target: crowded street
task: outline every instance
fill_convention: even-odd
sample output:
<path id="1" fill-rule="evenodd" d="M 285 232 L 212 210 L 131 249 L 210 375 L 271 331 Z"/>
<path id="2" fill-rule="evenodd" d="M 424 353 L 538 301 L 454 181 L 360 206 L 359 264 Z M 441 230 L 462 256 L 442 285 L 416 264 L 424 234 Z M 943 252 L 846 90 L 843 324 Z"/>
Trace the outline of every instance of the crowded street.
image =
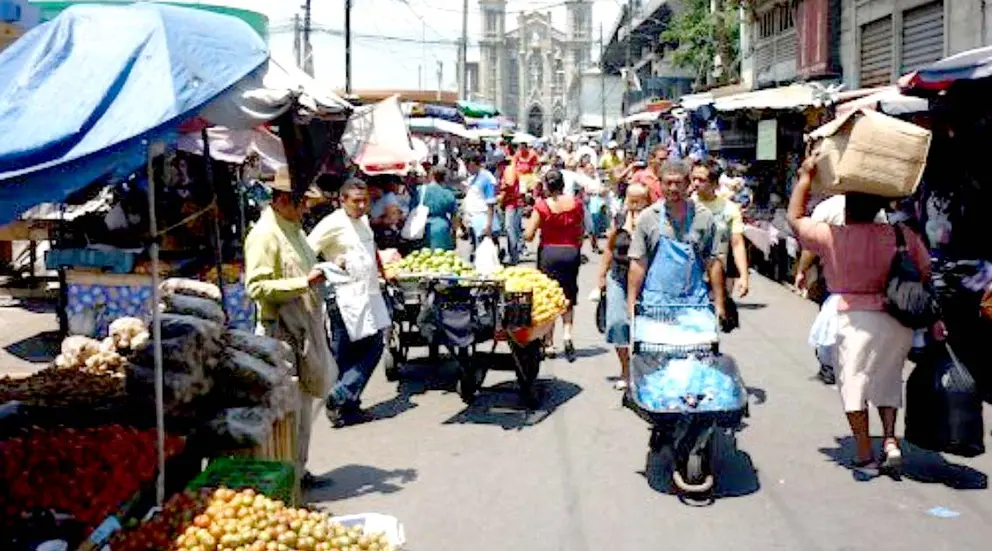
<path id="1" fill-rule="evenodd" d="M 0 551 L 725 551 L 989 551 L 992 540 L 992 355 L 992 240 L 987 239 L 992 182 L 982 149 L 992 141 L 992 2 L 973 0 L 308 0 L 0 0 Z"/>
<path id="2" fill-rule="evenodd" d="M 418 542 L 416 549 L 541 550 L 647 549 L 659 546 L 705 550 L 740 549 L 842 550 L 847 549 L 983 549 L 987 544 L 992 505 L 986 486 L 992 463 L 988 455 L 971 460 L 947 458 L 917 449 L 909 450 L 902 482 L 883 477 L 864 484 L 855 482 L 843 459 L 850 454 L 850 435 L 838 408 L 837 388 L 825 386 L 815 378 L 817 363 L 805 341 L 817 308 L 786 288 L 755 276 L 750 296 L 741 301 L 742 328 L 721 340 L 721 349 L 738 360 L 748 389 L 751 415 L 738 435 L 737 450 L 722 442 L 715 503 L 701 507 L 684 506 L 673 493 L 664 457 L 648 453 L 648 426 L 620 404 L 620 394 L 610 386 L 619 366 L 594 325 L 594 307 L 585 301 L 577 309 L 576 340 L 579 358 L 573 365 L 562 359 L 545 361 L 541 374 L 546 404 L 532 413 L 518 407 L 511 374 L 492 373 L 477 403 L 467 408 L 453 391 L 453 375 L 437 376 L 433 369 L 414 370 L 397 387 L 377 371 L 365 394 L 377 421 L 333 432 L 322 419 L 314 430 L 310 468 L 328 478 L 328 483 L 311 490 L 307 497 L 333 510 L 388 510 L 405 519 L 409 539 Z M 596 282 L 592 265 L 584 265 L 579 289 L 588 289 Z M 944 508 L 958 515 L 945 519 L 929 511 Z"/>

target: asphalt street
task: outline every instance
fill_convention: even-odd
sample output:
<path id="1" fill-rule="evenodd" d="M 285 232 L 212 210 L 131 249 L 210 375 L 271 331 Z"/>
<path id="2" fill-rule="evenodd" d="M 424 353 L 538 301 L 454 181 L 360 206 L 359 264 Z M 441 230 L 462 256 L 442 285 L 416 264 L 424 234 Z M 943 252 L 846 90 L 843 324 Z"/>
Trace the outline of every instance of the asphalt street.
<path id="1" fill-rule="evenodd" d="M 611 387 L 620 365 L 595 328 L 593 305 L 584 299 L 595 282 L 595 267 L 583 266 L 575 340 L 581 358 L 572 365 L 560 358 L 543 362 L 541 376 L 545 395 L 542 409 L 530 413 L 518 407 L 510 373 L 490 373 L 481 397 L 468 408 L 453 391 L 451 374 L 432 366 L 409 369 L 402 383 L 388 383 L 379 370 L 364 396 L 378 420 L 334 431 L 323 417 L 317 420 L 311 447 L 310 470 L 329 479 L 307 496 L 336 513 L 382 512 L 402 519 L 411 551 L 600 550 L 670 549 L 717 550 L 987 550 L 992 540 L 992 495 L 987 488 L 992 459 L 989 455 L 969 460 L 940 456 L 908 446 L 904 479 L 881 478 L 868 482 L 856 482 L 846 464 L 852 447 L 836 389 L 814 380 L 817 365 L 805 339 L 817 308 L 780 286 L 755 275 L 751 295 L 741 302 L 742 328 L 724 339 L 721 350 L 737 358 L 750 391 L 751 413 L 734 446 L 728 441 L 721 442 L 715 502 L 705 506 L 683 505 L 670 489 L 666 456 L 648 453 L 648 425 L 620 405 L 620 394 Z"/>

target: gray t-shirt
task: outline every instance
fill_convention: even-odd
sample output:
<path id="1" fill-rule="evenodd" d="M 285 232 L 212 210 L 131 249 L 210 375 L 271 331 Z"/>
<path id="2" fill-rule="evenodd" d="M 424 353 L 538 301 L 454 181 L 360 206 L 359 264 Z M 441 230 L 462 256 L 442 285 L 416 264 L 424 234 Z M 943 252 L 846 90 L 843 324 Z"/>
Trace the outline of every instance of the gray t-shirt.
<path id="1" fill-rule="evenodd" d="M 636 227 L 633 233 L 628 255 L 632 259 L 645 259 L 649 261 L 653 256 L 659 239 L 661 235 L 673 239 L 677 238 L 670 217 L 663 228 L 660 223 L 661 210 L 666 204 L 662 201 L 658 201 L 645 210 L 639 215 Z M 716 229 L 715 221 L 712 213 L 701 204 L 695 201 L 689 201 L 688 206 L 695 209 L 691 227 L 686 235 L 682 236 L 682 241 L 692 243 L 696 252 L 705 262 L 719 257 L 720 243 L 715 239 Z"/>

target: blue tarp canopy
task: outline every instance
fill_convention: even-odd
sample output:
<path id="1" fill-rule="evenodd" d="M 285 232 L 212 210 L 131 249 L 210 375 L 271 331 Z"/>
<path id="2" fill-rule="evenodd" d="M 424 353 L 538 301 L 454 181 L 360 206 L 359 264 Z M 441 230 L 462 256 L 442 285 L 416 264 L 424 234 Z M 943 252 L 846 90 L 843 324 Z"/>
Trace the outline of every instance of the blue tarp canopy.
<path id="1" fill-rule="evenodd" d="M 230 16 L 161 4 L 143 3 L 125 6 L 79 5 L 68 8 L 53 20 L 31 30 L 0 55 L 0 224 L 8 223 L 29 207 L 44 202 L 60 202 L 73 192 L 109 174 L 127 175 L 145 164 L 148 141 L 171 138 L 177 126 L 266 62 L 269 54 L 264 42 L 245 22 Z"/>
<path id="2" fill-rule="evenodd" d="M 921 95 L 935 95 L 939 92 L 948 89 L 956 82 L 992 79 L 992 47 L 985 47 L 963 52 L 943 59 L 900 78 L 899 85 L 905 93 Z"/>

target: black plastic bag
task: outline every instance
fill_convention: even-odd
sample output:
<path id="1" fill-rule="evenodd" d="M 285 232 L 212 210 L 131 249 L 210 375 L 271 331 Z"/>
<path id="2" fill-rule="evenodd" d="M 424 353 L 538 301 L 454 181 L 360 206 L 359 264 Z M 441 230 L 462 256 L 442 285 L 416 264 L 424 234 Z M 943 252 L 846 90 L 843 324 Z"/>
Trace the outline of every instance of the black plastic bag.
<path id="1" fill-rule="evenodd" d="M 604 334 L 606 333 L 606 295 L 605 291 L 601 291 L 597 305 L 596 314 L 596 325 L 599 333 Z"/>
<path id="2" fill-rule="evenodd" d="M 722 332 L 729 333 L 740 327 L 739 316 L 739 310 L 737 304 L 728 294 L 725 299 L 725 316 L 720 321 L 720 327 Z"/>
<path id="3" fill-rule="evenodd" d="M 906 428 L 905 440 L 925 449 L 965 457 L 972 457 L 984 454 L 985 448 L 981 398 L 973 377 L 947 344 L 939 344 L 932 347 L 917 365 L 907 382 Z"/>

